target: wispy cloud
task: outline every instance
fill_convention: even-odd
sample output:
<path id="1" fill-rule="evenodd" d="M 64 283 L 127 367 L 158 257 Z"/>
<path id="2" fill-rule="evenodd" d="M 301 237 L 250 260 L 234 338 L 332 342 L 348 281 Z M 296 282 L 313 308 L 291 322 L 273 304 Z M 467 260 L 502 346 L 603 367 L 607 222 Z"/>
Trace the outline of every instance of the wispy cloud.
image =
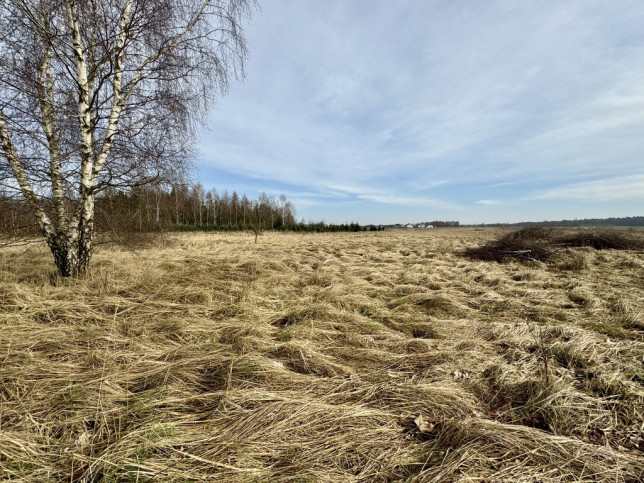
<path id="1" fill-rule="evenodd" d="M 202 136 L 199 163 L 204 183 L 243 178 L 246 185 L 278 192 L 287 190 L 309 194 L 298 197 L 304 213 L 324 214 L 328 220 L 348 218 L 362 220 L 375 210 L 392 221 L 429 210 L 438 217 L 459 217 L 467 205 L 479 219 L 493 220 L 503 205 L 505 216 L 523 217 L 529 202 L 542 205 L 545 216 L 557 216 L 555 201 L 565 199 L 578 217 L 592 216 L 586 204 L 569 204 L 593 190 L 625 210 L 642 195 L 627 187 L 617 196 L 602 188 L 605 179 L 630 178 L 641 171 L 641 154 L 644 148 L 644 3 L 639 0 L 545 2 L 530 0 L 518 4 L 501 0 L 485 2 L 432 2 L 375 0 L 371 3 L 338 1 L 296 3 L 292 0 L 272 0 L 247 27 L 251 53 L 246 84 L 234 86 L 211 117 L 209 132 Z M 577 196 L 563 198 L 563 184 L 572 184 Z"/>
<path id="2" fill-rule="evenodd" d="M 357 198 L 368 201 L 372 201 L 376 203 L 400 206 L 407 206 L 438 209 L 451 209 L 449 210 L 462 209 L 459 205 L 441 200 L 418 196 L 403 196 L 392 194 L 360 194 Z"/>
<path id="3" fill-rule="evenodd" d="M 546 190 L 533 196 L 537 199 L 574 200 L 598 202 L 621 200 L 644 201 L 644 174 L 634 175 L 635 176 L 620 177 L 604 180 L 597 180 L 579 183 L 573 183 Z"/>
<path id="4" fill-rule="evenodd" d="M 477 200 L 476 203 L 481 205 L 488 206 L 500 205 L 504 203 L 503 201 L 497 200 L 493 200 L 484 199 L 480 200 Z"/>

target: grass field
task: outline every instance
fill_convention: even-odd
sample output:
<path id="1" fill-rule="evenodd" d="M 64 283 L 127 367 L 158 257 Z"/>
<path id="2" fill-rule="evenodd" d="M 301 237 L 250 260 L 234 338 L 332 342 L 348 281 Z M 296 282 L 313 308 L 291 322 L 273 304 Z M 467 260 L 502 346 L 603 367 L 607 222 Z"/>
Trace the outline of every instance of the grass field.
<path id="1" fill-rule="evenodd" d="M 295 482 L 394 481 L 643 481 L 644 473 L 644 255 L 635 251 L 567 249 L 554 262 L 477 262 L 458 256 L 460 251 L 494 238 L 499 232 L 480 228 L 307 235 L 267 233 L 255 244 L 251 234 L 184 234 L 164 236 L 157 247 L 132 250 L 107 245 L 99 248 L 87 279 L 56 279 L 49 253 L 41 246 L 0 250 L 0 479 L 20 481 L 291 481 Z"/>

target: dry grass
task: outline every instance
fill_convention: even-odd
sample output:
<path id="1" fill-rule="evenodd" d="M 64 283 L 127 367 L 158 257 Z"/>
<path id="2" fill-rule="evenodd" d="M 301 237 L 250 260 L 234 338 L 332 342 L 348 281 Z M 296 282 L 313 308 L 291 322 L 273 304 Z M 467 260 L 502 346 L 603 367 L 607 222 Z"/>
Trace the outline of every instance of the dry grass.
<path id="1" fill-rule="evenodd" d="M 249 234 L 181 234 L 163 238 L 164 247 L 148 247 L 135 252 L 108 245 L 98 251 L 87 279 L 65 281 L 54 276 L 48 253 L 41 247 L 0 251 L 0 479 L 15 481 L 431 481 L 641 481 L 644 475 L 644 295 L 644 260 L 640 252 L 567 248 L 568 263 L 500 264 L 462 259 L 458 252 L 496 238 L 497 232 L 461 229 L 318 235 L 265 234 L 256 245 Z"/>

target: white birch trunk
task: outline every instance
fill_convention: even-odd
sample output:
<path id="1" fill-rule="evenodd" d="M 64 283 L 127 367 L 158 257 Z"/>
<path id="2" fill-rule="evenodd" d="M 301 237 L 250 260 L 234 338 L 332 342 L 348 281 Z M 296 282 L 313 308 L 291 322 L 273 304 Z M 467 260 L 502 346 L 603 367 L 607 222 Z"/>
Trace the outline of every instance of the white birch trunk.
<path id="1" fill-rule="evenodd" d="M 123 10 L 109 2 L 90 3 L 86 11 L 79 0 L 63 0 L 59 3 L 41 0 L 39 9 L 20 2 L 6 2 L 15 12 L 34 13 L 30 18 L 32 29 L 24 28 L 38 38 L 33 51 L 36 61 L 35 70 L 37 92 L 23 90 L 40 109 L 40 118 L 34 116 L 42 129 L 42 133 L 27 132 L 18 124 L 12 141 L 13 118 L 8 122 L 5 115 L 12 116 L 11 106 L 0 112 L 0 147 L 27 203 L 34 209 L 41 231 L 50 248 L 60 275 L 65 276 L 81 274 L 87 270 L 91 258 L 95 215 L 95 197 L 116 138 L 124 131 L 118 122 L 132 122 L 122 114 L 129 101 L 138 96 L 137 88 L 155 77 L 149 73 L 160 67 L 155 64 L 176 49 L 182 48 L 182 42 L 201 44 L 199 37 L 186 35 L 210 13 L 221 15 L 222 23 L 234 26 L 223 38 L 231 35 L 230 43 L 245 52 L 245 47 L 234 27 L 237 23 L 236 17 L 226 18 L 227 10 L 218 2 L 203 0 L 188 4 L 195 9 L 195 15 L 185 15 L 185 22 L 177 23 L 169 37 L 146 53 L 147 57 L 141 58 L 141 51 L 131 45 L 145 38 L 145 24 L 140 23 L 140 5 L 134 0 L 123 0 Z M 44 156 L 39 156 L 36 164 L 25 154 L 21 160 L 16 149 L 24 137 L 30 137 L 33 142 L 45 147 Z M 71 84 L 77 92 L 74 120 L 74 134 L 65 119 L 70 113 L 67 94 L 60 96 Z M 42 191 L 42 175 L 45 171 L 51 190 L 53 210 L 49 215 L 44 200 L 50 193 Z M 223 64 L 216 62 L 215 71 L 222 67 L 221 77 L 224 81 L 229 74 Z M 203 199 L 199 198 L 198 222 L 203 225 Z M 175 198 L 177 223 L 181 220 L 178 191 Z M 156 221 L 160 221 L 160 206 L 157 198 Z M 134 49 L 132 56 L 125 56 L 128 48 Z M 183 6 L 184 2 L 176 1 L 170 5 Z M 109 39 L 101 39 L 102 34 L 109 32 Z M 112 33 L 118 18 L 118 31 Z M 69 172 L 77 173 L 74 179 L 70 178 Z M 206 217 L 208 223 L 210 210 L 208 205 Z M 101 47 L 109 46 L 100 56 Z M 112 15 L 102 18 L 107 10 Z M 110 25 L 101 26 L 109 18 Z M 215 205 L 212 216 L 217 217 Z M 217 59 L 204 54 L 203 58 Z M 153 212 L 146 211 L 148 219 Z M 79 164 L 72 167 L 71 160 Z"/>

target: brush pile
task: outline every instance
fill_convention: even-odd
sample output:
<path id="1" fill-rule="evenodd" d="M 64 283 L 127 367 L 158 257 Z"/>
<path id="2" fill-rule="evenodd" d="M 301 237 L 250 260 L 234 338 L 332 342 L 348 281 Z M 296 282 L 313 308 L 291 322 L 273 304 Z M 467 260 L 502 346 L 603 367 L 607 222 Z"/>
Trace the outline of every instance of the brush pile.
<path id="1" fill-rule="evenodd" d="M 497 239 L 480 246 L 468 248 L 462 252 L 465 257 L 475 260 L 505 262 L 514 259 L 524 261 L 538 261 L 545 262 L 552 261 L 567 248 L 591 247 L 600 250 L 608 249 L 625 250 L 644 250 L 644 237 L 616 230 L 581 230 L 573 232 L 535 226 L 526 228 L 506 234 Z"/>
<path id="2" fill-rule="evenodd" d="M 644 250 L 644 239 L 641 235 L 637 236 L 635 232 L 631 233 L 617 230 L 580 230 L 573 233 L 563 234 L 558 238 L 558 242 L 564 246 L 573 247 L 591 247 L 600 250 L 608 249 L 623 250 Z"/>

